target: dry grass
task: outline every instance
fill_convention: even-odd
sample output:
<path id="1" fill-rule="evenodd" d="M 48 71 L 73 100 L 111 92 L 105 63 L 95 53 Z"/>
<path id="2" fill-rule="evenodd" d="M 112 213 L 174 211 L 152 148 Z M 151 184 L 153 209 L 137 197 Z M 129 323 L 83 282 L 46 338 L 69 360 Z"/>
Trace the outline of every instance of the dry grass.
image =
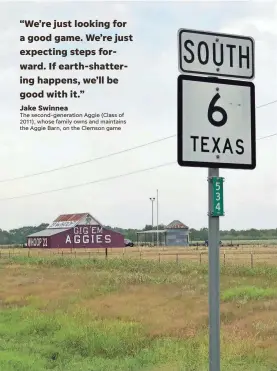
<path id="1" fill-rule="evenodd" d="M 115 319 L 120 318 L 127 321 L 139 321 L 147 327 L 151 334 L 170 336 L 191 336 L 199 329 L 207 325 L 208 316 L 207 291 L 207 280 L 202 277 L 188 277 L 188 281 L 181 278 L 179 283 L 169 284 L 155 285 L 151 283 L 133 284 L 133 274 L 120 273 L 118 279 L 116 273 L 108 272 L 74 270 L 54 267 L 50 268 L 12 264 L 0 270 L 1 287 L 0 294 L 0 300 L 4 305 L 11 304 L 23 305 L 36 298 L 41 305 L 45 306 L 50 303 L 57 307 L 67 299 L 78 296 L 77 305 L 88 310 L 93 317 Z M 245 303 L 235 296 L 233 301 L 221 304 L 223 323 L 230 331 L 230 325 L 235 331 L 244 330 L 246 338 L 257 336 L 256 324 L 260 321 L 264 323 L 273 321 L 276 316 L 277 300 L 265 297 L 265 301 L 261 303 L 254 301 Z M 247 286 L 252 283 L 263 285 L 264 279 L 246 279 L 226 277 L 222 277 L 221 284 L 222 291 L 231 287 Z M 103 295 L 95 294 L 94 290 L 113 278 L 117 286 L 106 294 L 103 289 Z M 269 330 L 277 335 L 276 327 Z M 277 283 L 272 285 L 277 289 Z M 125 278 L 119 277 L 123 274 Z"/>
<path id="2" fill-rule="evenodd" d="M 148 333 L 152 336 L 171 336 L 182 337 L 195 336 L 198 327 L 206 323 L 207 317 L 207 303 L 204 296 L 200 296 L 190 290 L 182 288 L 178 288 L 174 285 L 165 285 L 157 287 L 155 286 L 142 285 L 140 286 L 130 286 L 127 290 L 120 293 L 114 293 L 109 295 L 84 302 L 82 305 L 102 318 L 120 318 L 127 321 L 139 321 L 148 329 Z"/>
<path id="3" fill-rule="evenodd" d="M 163 371 L 171 370 L 206 371 L 207 345 L 206 337 L 208 321 L 207 276 L 201 270 L 197 271 L 197 267 L 181 274 L 173 270 L 169 272 L 158 268 L 154 272 L 140 273 L 139 262 L 137 266 L 138 272 L 119 268 L 115 269 L 108 266 L 100 268 L 92 265 L 90 269 L 52 267 L 34 264 L 30 265 L 14 263 L 2 259 L 0 270 L 1 289 L 0 294 L 0 308 L 31 307 L 43 313 L 55 314 L 58 310 L 74 318 L 83 318 L 84 323 L 103 320 L 113 323 L 139 323 L 144 329 L 149 341 L 160 341 L 164 339 L 186 341 L 185 346 L 180 343 L 163 345 L 163 353 L 153 356 L 157 360 L 152 364 L 147 364 L 146 360 L 142 361 L 143 366 L 114 366 L 102 363 L 96 370 L 135 370 Z M 277 332 L 276 317 L 277 299 L 263 294 L 265 289 L 277 290 L 277 284 L 274 280 L 259 274 L 255 277 L 232 275 L 231 271 L 225 273 L 221 278 L 221 295 L 228 293 L 227 297 L 232 299 L 221 303 L 222 353 L 223 371 L 241 370 L 246 371 L 252 370 L 273 371 L 270 364 L 276 362 Z M 181 368 L 174 362 L 181 361 L 180 353 L 191 346 L 196 347 L 194 356 L 192 349 L 187 353 L 189 369 Z M 245 288 L 247 294 L 250 287 L 259 287 L 258 296 L 253 295 L 247 300 L 238 287 Z M 90 370 L 84 366 L 74 366 L 60 369 L 68 370 L 75 369 Z M 164 355 L 166 348 L 171 355 Z M 254 360 L 254 353 L 261 357 Z M 162 364 L 155 364 L 161 358 Z M 45 368 L 36 368 L 40 371 Z"/>
<path id="4" fill-rule="evenodd" d="M 28 271 L 19 265 L 6 266 L 5 270 L 0 270 L 1 287 L 0 292 L 0 302 L 4 305 L 24 305 L 37 299 L 42 303 L 47 303 L 60 300 L 76 293 L 81 288 L 81 278 L 79 274 L 75 274 L 72 272 L 67 272 L 63 269 L 58 270 L 54 269 L 45 269 L 41 270 L 33 266 L 28 268 Z"/>

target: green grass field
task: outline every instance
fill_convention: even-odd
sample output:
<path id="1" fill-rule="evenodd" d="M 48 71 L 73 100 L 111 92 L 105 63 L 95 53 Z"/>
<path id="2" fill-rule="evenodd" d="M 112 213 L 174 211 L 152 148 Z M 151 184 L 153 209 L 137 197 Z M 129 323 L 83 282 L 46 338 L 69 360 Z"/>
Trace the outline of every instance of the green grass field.
<path id="1" fill-rule="evenodd" d="M 208 371 L 208 305 L 207 301 L 208 269 L 206 264 L 181 263 L 126 259 L 68 259 L 60 257 L 40 258 L 16 256 L 0 260 L 0 371 L 42 371 L 46 370 L 65 371 Z M 264 266 L 255 268 L 226 266 L 221 268 L 221 348 L 222 371 L 277 371 L 277 323 L 276 319 L 277 301 L 277 268 Z"/>

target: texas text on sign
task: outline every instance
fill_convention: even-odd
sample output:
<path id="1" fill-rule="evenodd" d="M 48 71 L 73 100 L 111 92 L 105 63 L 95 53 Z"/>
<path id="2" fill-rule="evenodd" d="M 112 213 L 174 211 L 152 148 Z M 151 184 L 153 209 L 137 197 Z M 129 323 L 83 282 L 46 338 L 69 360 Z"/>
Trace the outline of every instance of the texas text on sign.
<path id="1" fill-rule="evenodd" d="M 254 40 L 250 37 L 241 36 L 193 30 L 181 29 L 178 32 L 178 37 L 179 69 L 180 73 L 187 73 L 207 75 L 214 75 L 248 79 L 254 79 Z"/>
<path id="2" fill-rule="evenodd" d="M 256 144 L 255 121 L 255 88 L 253 83 L 248 81 L 241 81 L 185 75 L 180 75 L 178 79 L 178 162 L 180 166 L 206 167 L 217 168 L 246 169 L 254 169 L 256 166 Z"/>

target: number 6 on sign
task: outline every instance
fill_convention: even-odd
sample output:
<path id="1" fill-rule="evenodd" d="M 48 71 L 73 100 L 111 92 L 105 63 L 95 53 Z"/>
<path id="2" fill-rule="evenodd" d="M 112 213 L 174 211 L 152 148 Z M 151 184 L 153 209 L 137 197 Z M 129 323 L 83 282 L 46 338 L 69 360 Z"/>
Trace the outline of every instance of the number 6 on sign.
<path id="1" fill-rule="evenodd" d="M 221 97 L 219 93 L 217 93 L 212 99 L 209 105 L 208 110 L 208 119 L 209 121 L 213 126 L 220 127 L 226 124 L 228 117 L 226 112 L 222 107 L 218 106 L 215 105 L 215 104 L 219 99 Z M 218 121 L 214 120 L 213 116 L 215 112 L 219 112 L 222 116 L 222 118 Z"/>

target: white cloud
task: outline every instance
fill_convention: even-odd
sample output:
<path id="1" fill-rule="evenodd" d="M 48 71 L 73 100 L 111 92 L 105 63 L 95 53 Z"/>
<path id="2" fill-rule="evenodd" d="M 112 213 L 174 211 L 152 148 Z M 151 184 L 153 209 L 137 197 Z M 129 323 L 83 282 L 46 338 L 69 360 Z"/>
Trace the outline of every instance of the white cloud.
<path id="1" fill-rule="evenodd" d="M 58 3 L 0 3 L 1 45 L 0 80 L 5 89 L 1 89 L 0 134 L 0 155 L 5 157 L 5 165 L 1 170 L 0 180 L 49 169 L 100 156 L 134 146 L 176 133 L 177 35 L 177 29 L 183 27 L 248 34 L 256 38 L 256 83 L 257 105 L 277 98 L 276 73 L 276 7 L 273 3 L 253 4 L 224 2 L 202 3 L 167 2 L 161 3 L 84 3 L 82 7 L 78 2 Z M 129 122 L 121 133 L 24 133 L 18 130 L 18 102 L 15 98 L 19 91 L 18 78 L 18 36 L 22 33 L 18 18 L 61 19 L 89 19 L 115 19 L 128 21 L 127 33 L 133 33 L 135 41 L 132 45 L 121 45 L 116 59 L 128 64 L 129 68 L 122 76 L 118 87 L 90 87 L 83 98 L 73 103 L 75 111 L 124 111 Z M 160 221 L 166 223 L 176 218 L 193 227 L 201 227 L 207 225 L 207 169 L 180 168 L 176 165 L 64 192 L 51 193 L 30 198 L 1 201 L 0 228 L 10 228 L 26 224 L 37 224 L 43 221 L 50 222 L 58 214 L 64 212 L 89 211 L 106 224 L 137 227 L 147 224 L 151 215 L 149 198 L 159 187 L 161 195 Z M 273 227 L 276 207 L 265 195 L 270 195 L 270 200 L 276 196 L 277 167 L 276 137 L 258 141 L 258 165 L 256 171 L 220 171 L 226 178 L 226 215 L 222 220 L 222 228 Z M 81 166 L 32 178 L 9 183 L 0 183 L 1 198 L 45 191 L 126 173 L 176 160 L 176 139 L 169 140 L 131 152 Z M 257 110 L 257 137 L 277 132 L 275 105 Z"/>

